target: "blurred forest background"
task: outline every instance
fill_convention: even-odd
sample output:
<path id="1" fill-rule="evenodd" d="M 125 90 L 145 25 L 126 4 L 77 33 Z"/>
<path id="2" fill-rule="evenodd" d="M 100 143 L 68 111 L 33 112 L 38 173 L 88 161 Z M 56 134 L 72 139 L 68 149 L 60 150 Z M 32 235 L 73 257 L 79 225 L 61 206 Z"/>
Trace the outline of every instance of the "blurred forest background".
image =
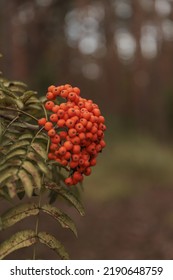
<path id="1" fill-rule="evenodd" d="M 80 236 L 77 240 L 68 233 L 59 231 L 60 240 L 64 241 L 72 259 L 173 259 L 173 253 L 173 0 L 34 0 L 0 0 L 0 52 L 4 54 L 0 64 L 4 75 L 10 79 L 24 81 L 33 89 L 38 91 L 39 95 L 44 95 L 49 84 L 60 85 L 64 83 L 70 83 L 81 88 L 82 96 L 93 99 L 100 106 L 102 113 L 106 118 L 107 129 L 106 134 L 107 147 L 99 157 L 98 164 L 90 177 L 85 179 L 84 190 L 82 196 L 86 210 L 86 216 L 81 218 L 73 212 Z M 53 221 L 49 221 L 48 225 L 57 234 L 57 229 Z M 44 258 L 54 258 L 54 255 L 49 255 L 41 248 Z M 21 258 L 21 253 L 16 252 L 11 258 Z M 22 254 L 27 250 L 23 249 Z"/>

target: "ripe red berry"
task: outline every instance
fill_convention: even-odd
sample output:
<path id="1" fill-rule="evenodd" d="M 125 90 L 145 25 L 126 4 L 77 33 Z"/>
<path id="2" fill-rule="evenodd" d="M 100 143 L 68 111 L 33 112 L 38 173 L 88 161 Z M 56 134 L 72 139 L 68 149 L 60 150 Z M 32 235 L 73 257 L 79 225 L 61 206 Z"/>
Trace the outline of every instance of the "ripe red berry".
<path id="1" fill-rule="evenodd" d="M 53 128 L 53 126 L 52 122 L 46 122 L 44 126 L 45 130 L 49 131 L 49 130 Z"/>
<path id="2" fill-rule="evenodd" d="M 40 126 L 44 126 L 46 122 L 46 118 L 42 118 L 38 120 L 38 123 Z"/>
<path id="3" fill-rule="evenodd" d="M 54 106 L 54 102 L 52 101 L 47 101 L 45 104 L 45 109 L 49 110 L 53 110 L 52 109 Z"/>

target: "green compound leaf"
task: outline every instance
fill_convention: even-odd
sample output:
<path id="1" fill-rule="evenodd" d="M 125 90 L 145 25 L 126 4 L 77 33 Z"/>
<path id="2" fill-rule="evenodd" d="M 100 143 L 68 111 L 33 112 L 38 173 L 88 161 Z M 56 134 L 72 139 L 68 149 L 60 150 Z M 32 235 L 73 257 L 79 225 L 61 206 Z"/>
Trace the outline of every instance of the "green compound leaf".
<path id="1" fill-rule="evenodd" d="M 46 245 L 53 250 L 59 255 L 61 259 L 68 260 L 69 258 L 69 256 L 64 247 L 55 237 L 46 232 L 39 232 L 38 235 L 39 241 L 44 244 Z"/>
<path id="2" fill-rule="evenodd" d="M 37 92 L 31 91 L 26 91 L 21 98 L 24 103 L 28 101 L 31 97 L 37 94 Z"/>
<path id="3" fill-rule="evenodd" d="M 20 159 L 12 159 L 14 160 L 10 160 L 3 164 L 0 164 L 0 172 L 3 171 L 3 170 L 8 168 L 12 166 L 20 166 L 22 162 L 21 161 Z"/>
<path id="4" fill-rule="evenodd" d="M 67 228 L 71 230 L 75 235 L 76 237 L 77 235 L 77 230 L 75 225 L 71 218 L 66 214 L 64 213 L 60 210 L 55 207 L 52 206 L 48 204 L 41 206 L 41 210 L 44 210 L 42 211 L 48 214 L 56 220 L 59 221 L 59 222 L 63 228 Z"/>
<path id="5" fill-rule="evenodd" d="M 21 169 L 18 174 L 19 177 L 23 185 L 25 191 L 29 198 L 30 197 L 31 197 L 33 193 L 33 182 L 30 177 L 30 176 L 25 170 Z"/>
<path id="6" fill-rule="evenodd" d="M 40 161 L 39 157 L 37 157 L 35 153 L 31 152 L 30 151 L 27 155 L 27 158 L 35 162 L 38 166 L 41 172 L 42 172 L 47 176 L 49 175 L 50 171 L 47 166 L 43 161 Z"/>
<path id="7" fill-rule="evenodd" d="M 27 133 L 22 135 L 19 137 L 19 140 L 22 140 L 31 139 L 29 140 L 33 139 L 33 135 L 31 133 Z"/>
<path id="8" fill-rule="evenodd" d="M 35 234 L 36 233 L 32 230 L 25 230 L 18 232 L 13 235 L 7 240 L 0 244 L 0 259 L 4 259 L 4 257 L 8 255 L 14 251 L 17 250 L 21 248 L 28 247 L 36 243 L 37 241 Z"/>
<path id="9" fill-rule="evenodd" d="M 84 208 L 80 201 L 77 198 L 71 191 L 65 188 L 61 187 L 54 183 L 47 183 L 45 187 L 56 192 L 65 199 L 69 202 L 70 202 L 70 204 L 74 206 L 79 213 L 83 216 L 84 216 L 85 212 L 84 213 Z"/>
<path id="10" fill-rule="evenodd" d="M 46 160 L 47 158 L 47 153 L 45 147 L 39 143 L 35 142 L 34 143 L 33 142 L 31 146 L 39 155 L 40 156 L 44 159 Z"/>
<path id="11" fill-rule="evenodd" d="M 16 149 L 24 147 L 22 146 L 27 146 L 31 143 L 29 141 L 25 140 L 20 140 L 22 141 L 18 141 L 12 145 L 11 146 L 9 149 L 7 154 L 12 153 L 10 152 Z"/>
<path id="12" fill-rule="evenodd" d="M 35 167 L 30 161 L 26 160 L 23 163 L 22 167 L 29 173 L 30 173 L 32 177 L 36 187 L 40 188 L 39 189 L 41 188 L 42 180 L 41 174 L 38 172 L 36 164 Z"/>
<path id="13" fill-rule="evenodd" d="M 3 186 L 3 184 L 6 180 L 11 179 L 11 177 L 16 175 L 18 168 L 14 167 L 10 167 L 12 168 L 9 168 L 0 173 L 0 188 L 2 183 Z"/>
<path id="14" fill-rule="evenodd" d="M 24 204 L 18 205 L 12 208 L 6 212 L 1 216 L 1 225 L 0 230 L 3 230 L 13 225 L 27 217 L 32 215 L 36 215 L 39 213 L 39 209 L 37 204 L 33 203 L 28 203 Z"/>
<path id="15" fill-rule="evenodd" d="M 14 157 L 19 157 L 26 154 L 26 150 L 22 149 L 17 149 L 7 155 L 5 158 L 5 160 L 8 160 Z"/>

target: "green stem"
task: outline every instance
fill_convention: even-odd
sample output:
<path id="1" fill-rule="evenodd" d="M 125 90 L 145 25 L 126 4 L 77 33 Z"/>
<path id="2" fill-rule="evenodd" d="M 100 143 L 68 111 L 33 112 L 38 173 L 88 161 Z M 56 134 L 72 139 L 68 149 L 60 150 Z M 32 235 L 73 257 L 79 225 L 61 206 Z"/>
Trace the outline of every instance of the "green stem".
<path id="1" fill-rule="evenodd" d="M 39 212 L 36 219 L 35 231 L 35 235 L 38 236 L 39 221 L 39 213 L 41 212 Z M 36 260 L 36 243 L 34 244 L 33 253 L 33 260 Z M 38 204 L 39 210 L 41 207 L 41 193 L 40 191 Z"/>
<path id="2" fill-rule="evenodd" d="M 39 221 L 39 217 L 40 211 L 39 212 L 36 219 L 35 232 L 36 236 L 38 236 Z M 40 190 L 38 205 L 39 209 L 41 208 L 41 203 L 42 193 L 43 189 Z M 36 249 L 37 243 L 34 244 L 33 253 L 33 260 L 37 259 L 36 258 Z M 48 152 L 50 142 L 50 140 L 48 137 L 47 147 L 46 152 L 47 150 L 47 154 Z M 42 176 L 42 184 L 44 180 L 44 173 Z M 39 129 L 39 131 L 36 135 L 41 131 Z M 45 161 L 46 163 L 46 160 Z"/>
<path id="3" fill-rule="evenodd" d="M 19 117 L 20 116 L 16 116 L 7 126 L 2 135 L 4 135 L 8 129 Z"/>

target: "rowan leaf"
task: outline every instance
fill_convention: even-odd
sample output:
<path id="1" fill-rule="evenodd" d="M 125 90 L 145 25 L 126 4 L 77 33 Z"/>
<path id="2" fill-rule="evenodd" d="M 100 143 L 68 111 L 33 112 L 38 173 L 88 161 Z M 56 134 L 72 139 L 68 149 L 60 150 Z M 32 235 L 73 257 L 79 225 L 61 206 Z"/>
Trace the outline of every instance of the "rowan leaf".
<path id="1" fill-rule="evenodd" d="M 23 163 L 22 167 L 29 173 L 30 173 L 37 188 L 38 187 L 40 190 L 42 182 L 42 178 L 38 170 L 37 171 L 37 167 L 36 165 L 34 166 L 30 161 L 26 160 Z"/>
<path id="2" fill-rule="evenodd" d="M 19 140 L 32 139 L 33 137 L 34 136 L 30 133 L 28 133 L 21 135 L 19 138 Z"/>
<path id="3" fill-rule="evenodd" d="M 30 152 L 27 154 L 27 158 L 35 162 L 38 166 L 41 172 L 43 172 L 45 175 L 49 176 L 50 171 L 49 170 L 46 164 L 42 161 L 41 161 L 37 155 L 38 154 L 33 153 L 35 152 Z"/>
<path id="4" fill-rule="evenodd" d="M 29 141 L 25 140 L 20 140 L 22 141 L 18 141 L 12 145 L 11 146 L 9 149 L 7 154 L 12 153 L 10 152 L 16 149 L 20 148 L 24 146 L 27 146 L 31 143 Z"/>
<path id="5" fill-rule="evenodd" d="M 2 243 L 0 245 L 0 259 L 4 259 L 4 257 L 8 255 L 14 251 L 15 251 L 21 248 L 28 247 L 36 243 L 37 241 L 35 233 L 33 230 L 25 230 L 18 232 L 13 235 L 8 239 Z"/>
<path id="6" fill-rule="evenodd" d="M 46 160 L 47 158 L 47 153 L 45 148 L 42 144 L 35 142 L 34 143 L 33 142 L 31 146 L 39 155 L 40 156 L 44 159 Z"/>
<path id="7" fill-rule="evenodd" d="M 47 188 L 56 192 L 65 199 L 69 202 L 70 202 L 70 204 L 74 206 L 79 213 L 83 216 L 84 216 L 85 212 L 84 213 L 84 208 L 80 201 L 78 199 L 71 191 L 67 189 L 57 185 L 58 184 L 52 183 L 48 183 L 47 185 L 46 183 L 46 188 Z"/>
<path id="8" fill-rule="evenodd" d="M 18 168 L 14 167 L 10 167 L 12 168 L 9 168 L 0 173 L 0 187 L 2 187 L 5 183 L 7 180 L 8 179 L 9 179 L 13 176 L 15 176 L 18 170 Z"/>
<path id="9" fill-rule="evenodd" d="M 0 230 L 3 230 L 13 225 L 27 217 L 34 215 L 36 215 L 39 213 L 39 209 L 37 204 L 35 203 L 27 203 L 25 204 L 20 204 L 16 206 L 15 206 L 6 212 L 1 216 L 1 226 Z"/>
<path id="10" fill-rule="evenodd" d="M 38 93 L 34 91 L 25 91 L 25 92 L 21 98 L 24 103 L 26 103 L 31 97 L 36 95 Z"/>
<path id="11" fill-rule="evenodd" d="M 23 185 L 25 191 L 29 198 L 30 197 L 31 197 L 33 193 L 33 181 L 31 179 L 30 175 L 23 169 L 21 169 L 18 174 L 19 177 Z"/>
<path id="12" fill-rule="evenodd" d="M 57 253 L 60 257 L 62 259 L 68 260 L 69 258 L 69 256 L 64 247 L 55 237 L 50 234 L 46 232 L 39 232 L 38 235 L 39 241 L 44 244 L 46 245 Z"/>
<path id="13" fill-rule="evenodd" d="M 63 228 L 67 228 L 70 229 L 77 237 L 77 230 L 75 225 L 71 218 L 66 214 L 62 212 L 62 211 L 55 207 L 50 205 L 51 204 L 46 204 L 41 207 L 41 209 L 42 211 L 48 214 L 60 223 Z"/>
<path id="14" fill-rule="evenodd" d="M 17 149 L 12 152 L 10 152 L 7 156 L 6 154 L 5 160 L 8 160 L 14 157 L 17 157 L 22 156 L 26 154 L 26 150 L 22 149 Z"/>

